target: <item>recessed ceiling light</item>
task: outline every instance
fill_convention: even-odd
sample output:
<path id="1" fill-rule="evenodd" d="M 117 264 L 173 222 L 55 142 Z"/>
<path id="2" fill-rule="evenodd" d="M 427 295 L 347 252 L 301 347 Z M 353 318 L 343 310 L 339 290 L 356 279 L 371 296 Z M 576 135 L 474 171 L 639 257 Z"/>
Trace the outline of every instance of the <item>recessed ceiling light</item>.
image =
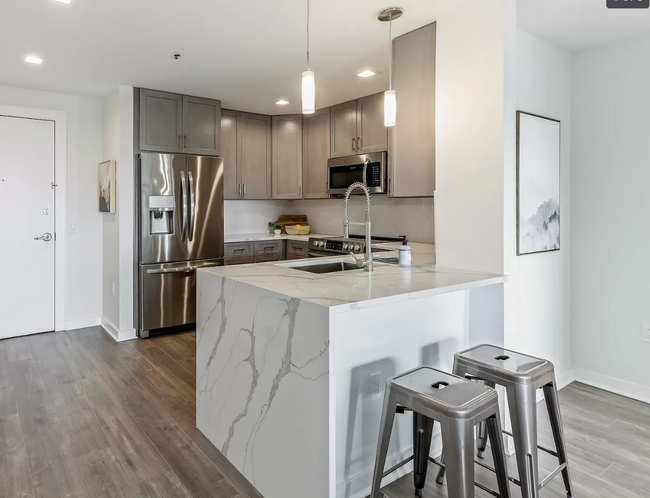
<path id="1" fill-rule="evenodd" d="M 370 70 L 365 70 L 357 74 L 357 76 L 363 78 L 367 78 L 375 75 L 376 73 Z"/>
<path id="2" fill-rule="evenodd" d="M 276 101 L 276 105 L 286 105 L 290 103 L 290 102 L 283 99 Z"/>
<path id="3" fill-rule="evenodd" d="M 59 3 L 70 4 L 72 0 L 54 0 Z"/>
<path id="4" fill-rule="evenodd" d="M 42 58 L 35 56 L 26 56 L 25 61 L 25 62 L 38 65 L 42 64 L 43 60 Z"/>

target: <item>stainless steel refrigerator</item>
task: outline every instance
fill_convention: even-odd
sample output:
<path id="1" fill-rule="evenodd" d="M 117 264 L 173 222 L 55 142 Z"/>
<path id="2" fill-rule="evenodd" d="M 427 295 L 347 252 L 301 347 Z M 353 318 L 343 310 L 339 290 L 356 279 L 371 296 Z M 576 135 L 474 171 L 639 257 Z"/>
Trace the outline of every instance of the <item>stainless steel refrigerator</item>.
<path id="1" fill-rule="evenodd" d="M 138 229 L 138 329 L 140 337 L 147 337 L 152 333 L 166 332 L 172 327 L 189 326 L 196 321 L 196 268 L 223 265 L 224 245 L 223 204 L 223 158 L 150 153 L 141 153 L 136 179 L 139 185 L 137 225 Z"/>

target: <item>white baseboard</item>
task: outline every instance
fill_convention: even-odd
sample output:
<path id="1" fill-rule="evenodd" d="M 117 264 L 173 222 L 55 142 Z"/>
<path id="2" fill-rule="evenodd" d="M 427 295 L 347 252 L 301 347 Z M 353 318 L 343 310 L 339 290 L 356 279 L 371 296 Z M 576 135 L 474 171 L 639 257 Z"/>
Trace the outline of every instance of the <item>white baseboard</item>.
<path id="1" fill-rule="evenodd" d="M 99 326 L 101 323 L 101 317 L 90 317 L 86 318 L 77 319 L 69 320 L 65 320 L 65 330 L 74 330 L 96 326 Z"/>
<path id="2" fill-rule="evenodd" d="M 128 329 L 120 330 L 106 318 L 101 318 L 101 324 L 102 328 L 117 342 L 121 342 L 129 340 L 136 339 L 137 335 L 134 328 Z"/>
<path id="3" fill-rule="evenodd" d="M 575 375 L 573 368 L 569 368 L 561 372 L 556 374 L 556 384 L 557 390 L 563 389 L 576 380 Z M 544 399 L 543 391 L 540 388 L 537 392 L 537 401 L 538 403 Z"/>
<path id="4" fill-rule="evenodd" d="M 619 379 L 604 375 L 591 371 L 578 368 L 574 368 L 575 380 L 579 382 L 623 396 L 647 403 L 650 403 L 650 388 L 642 385 Z"/>

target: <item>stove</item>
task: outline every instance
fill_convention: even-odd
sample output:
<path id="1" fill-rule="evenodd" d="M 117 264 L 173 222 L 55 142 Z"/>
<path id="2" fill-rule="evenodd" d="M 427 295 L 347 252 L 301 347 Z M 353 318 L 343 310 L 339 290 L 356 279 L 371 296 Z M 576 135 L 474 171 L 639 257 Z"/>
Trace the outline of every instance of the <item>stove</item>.
<path id="1" fill-rule="evenodd" d="M 308 243 L 310 257 L 318 257 L 355 254 L 363 254 L 366 250 L 365 236 L 359 235 L 350 235 L 349 240 L 342 237 L 311 237 Z M 373 236 L 371 240 L 372 244 L 391 242 L 401 242 L 406 239 L 406 236 L 394 237 Z M 383 249 L 373 249 L 373 253 L 386 251 Z"/>

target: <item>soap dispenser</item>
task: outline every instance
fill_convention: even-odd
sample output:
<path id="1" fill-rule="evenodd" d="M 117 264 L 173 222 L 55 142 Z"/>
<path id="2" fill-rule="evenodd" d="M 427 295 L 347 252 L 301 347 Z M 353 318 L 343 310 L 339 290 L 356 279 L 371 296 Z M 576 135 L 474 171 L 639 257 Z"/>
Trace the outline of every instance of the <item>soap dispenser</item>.
<path id="1" fill-rule="evenodd" d="M 407 245 L 407 241 L 408 240 L 404 239 L 399 249 L 398 254 L 398 261 L 400 266 L 411 266 L 412 262 L 412 254 L 411 247 Z"/>

